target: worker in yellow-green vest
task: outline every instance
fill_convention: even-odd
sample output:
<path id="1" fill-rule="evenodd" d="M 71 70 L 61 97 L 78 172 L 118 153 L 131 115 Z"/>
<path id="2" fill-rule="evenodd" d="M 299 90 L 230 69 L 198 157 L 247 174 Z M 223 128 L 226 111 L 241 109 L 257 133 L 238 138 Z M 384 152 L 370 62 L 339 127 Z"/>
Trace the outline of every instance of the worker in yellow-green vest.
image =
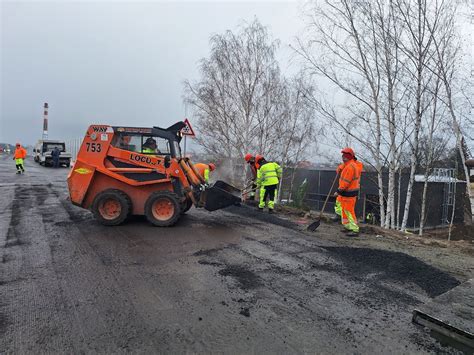
<path id="1" fill-rule="evenodd" d="M 263 210 L 267 205 L 269 210 L 269 213 L 273 213 L 273 211 L 277 197 L 277 191 L 278 185 L 282 176 L 282 169 L 277 163 L 273 162 L 267 162 L 263 156 L 257 155 L 255 158 L 255 162 L 257 169 L 257 179 L 256 184 L 260 191 L 259 210 Z M 268 199 L 268 205 L 267 203 L 267 197 Z"/>
<path id="2" fill-rule="evenodd" d="M 25 173 L 24 164 L 24 159 L 25 159 L 27 155 L 27 151 L 22 147 L 20 143 L 16 143 L 16 148 L 14 154 L 13 160 L 15 160 L 17 172 L 17 174 L 23 174 Z"/>
<path id="3" fill-rule="evenodd" d="M 155 139 L 151 137 L 150 137 L 146 139 L 145 143 L 143 143 L 142 148 L 142 153 L 149 154 L 161 154 L 161 153 L 157 147 L 157 143 Z"/>
<path id="4" fill-rule="evenodd" d="M 211 163 L 207 164 L 201 163 L 197 163 L 193 165 L 198 172 L 204 179 L 205 183 L 207 184 L 209 183 L 210 173 L 210 172 L 215 170 L 215 164 Z"/>

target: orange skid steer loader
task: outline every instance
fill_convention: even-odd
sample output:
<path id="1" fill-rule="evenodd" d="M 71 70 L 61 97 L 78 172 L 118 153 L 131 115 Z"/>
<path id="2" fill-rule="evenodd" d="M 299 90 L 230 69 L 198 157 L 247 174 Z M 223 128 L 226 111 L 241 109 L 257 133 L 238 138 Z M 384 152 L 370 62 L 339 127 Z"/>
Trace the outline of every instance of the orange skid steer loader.
<path id="1" fill-rule="evenodd" d="M 241 191 L 222 181 L 218 181 L 212 186 L 206 185 L 204 179 L 195 169 L 189 159 L 181 156 L 180 143 L 182 137 L 181 130 L 186 124 L 179 122 L 168 128 L 113 127 L 106 125 L 91 125 L 88 129 L 79 151 L 74 167 L 70 171 L 67 181 L 71 200 L 73 204 L 92 211 L 98 221 L 105 225 L 119 225 L 130 215 L 145 215 L 149 222 L 156 226 L 172 226 L 179 220 L 180 216 L 192 207 L 203 207 L 211 212 L 240 202 Z"/>

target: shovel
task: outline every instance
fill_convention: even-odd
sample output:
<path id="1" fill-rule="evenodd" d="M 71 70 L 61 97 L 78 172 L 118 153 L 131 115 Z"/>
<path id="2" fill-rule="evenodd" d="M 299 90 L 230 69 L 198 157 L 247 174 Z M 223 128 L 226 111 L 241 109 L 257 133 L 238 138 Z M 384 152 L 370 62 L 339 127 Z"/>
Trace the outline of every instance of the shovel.
<path id="1" fill-rule="evenodd" d="M 320 212 L 319 219 L 318 219 L 310 224 L 309 226 L 308 224 L 307 230 L 312 232 L 316 230 L 320 225 L 322 216 L 329 198 L 331 196 L 335 183 L 339 176 L 339 172 L 334 179 L 329 192 L 326 198 L 322 208 Z"/>

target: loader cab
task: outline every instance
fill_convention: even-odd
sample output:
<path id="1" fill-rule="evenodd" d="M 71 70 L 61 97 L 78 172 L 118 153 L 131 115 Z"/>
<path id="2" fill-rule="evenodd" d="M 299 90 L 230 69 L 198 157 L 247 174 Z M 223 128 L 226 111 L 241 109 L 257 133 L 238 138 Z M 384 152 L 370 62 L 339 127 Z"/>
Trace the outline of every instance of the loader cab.
<path id="1" fill-rule="evenodd" d="M 154 128 L 142 128 L 122 127 L 116 128 L 114 127 L 115 134 L 112 143 L 114 147 L 137 153 L 153 155 L 168 156 L 171 158 L 181 158 L 181 150 L 179 144 L 180 137 L 177 135 L 165 130 Z"/>

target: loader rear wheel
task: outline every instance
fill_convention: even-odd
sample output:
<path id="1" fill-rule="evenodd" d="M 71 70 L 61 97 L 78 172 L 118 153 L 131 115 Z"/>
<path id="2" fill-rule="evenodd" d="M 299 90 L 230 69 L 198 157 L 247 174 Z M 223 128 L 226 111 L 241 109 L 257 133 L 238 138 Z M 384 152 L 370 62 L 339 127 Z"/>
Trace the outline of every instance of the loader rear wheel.
<path id="1" fill-rule="evenodd" d="M 156 226 L 166 227 L 174 225 L 178 220 L 181 214 L 181 209 L 177 195 L 171 192 L 165 191 L 160 191 L 152 194 L 148 199 L 145 204 L 145 215 L 149 222 Z"/>
<path id="2" fill-rule="evenodd" d="M 113 226 L 121 224 L 128 216 L 131 209 L 131 203 L 129 198 L 126 194 L 119 190 L 113 189 L 109 189 L 98 194 L 94 200 L 92 207 L 92 211 L 95 217 L 102 225 Z"/>

